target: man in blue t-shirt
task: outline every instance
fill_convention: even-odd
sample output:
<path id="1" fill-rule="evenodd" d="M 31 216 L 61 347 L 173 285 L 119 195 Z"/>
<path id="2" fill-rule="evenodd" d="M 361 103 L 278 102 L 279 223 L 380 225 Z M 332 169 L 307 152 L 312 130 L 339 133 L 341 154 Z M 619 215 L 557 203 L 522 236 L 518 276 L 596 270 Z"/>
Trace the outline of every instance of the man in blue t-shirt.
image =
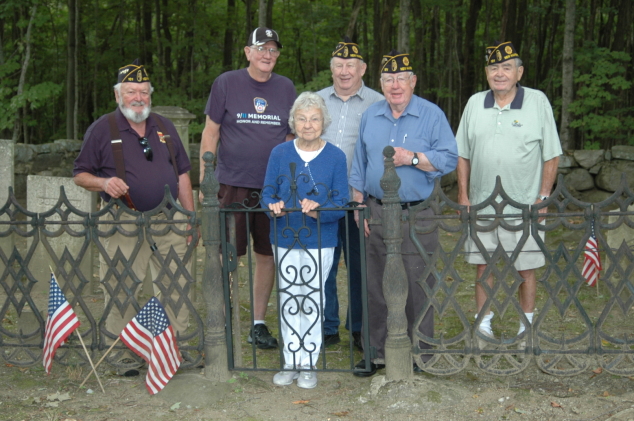
<path id="1" fill-rule="evenodd" d="M 217 155 L 217 165 L 215 173 L 220 185 L 218 197 L 222 207 L 238 202 L 247 207 L 259 207 L 259 199 L 271 150 L 277 145 L 293 138 L 288 123 L 289 112 L 296 97 L 295 88 L 290 80 L 273 72 L 282 45 L 276 32 L 270 28 L 261 27 L 254 30 L 249 36 L 244 51 L 249 64 L 247 68 L 223 73 L 214 81 L 205 111 L 206 123 L 202 135 L 200 156 L 209 151 Z M 270 333 L 264 322 L 265 315 L 274 282 L 275 266 L 269 236 L 269 218 L 263 213 L 235 212 L 237 256 L 246 255 L 248 214 L 250 233 L 253 238 L 253 249 L 256 262 L 253 291 L 254 301 L 253 305 L 254 325 L 249 336 L 249 342 L 255 341 L 256 346 L 261 349 L 277 348 L 277 341 Z M 201 181 L 204 174 L 204 162 L 201 158 Z"/>

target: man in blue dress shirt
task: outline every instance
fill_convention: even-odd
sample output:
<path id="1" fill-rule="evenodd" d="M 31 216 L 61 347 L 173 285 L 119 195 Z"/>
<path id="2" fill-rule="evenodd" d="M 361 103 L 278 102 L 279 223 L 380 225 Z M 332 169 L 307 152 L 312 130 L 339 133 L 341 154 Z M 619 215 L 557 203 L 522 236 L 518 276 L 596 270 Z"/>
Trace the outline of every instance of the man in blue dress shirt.
<path id="1" fill-rule="evenodd" d="M 428 198 L 433 190 L 434 179 L 453 171 L 457 164 L 457 148 L 456 141 L 445 115 L 439 107 L 415 95 L 414 90 L 417 80 L 413 72 L 409 56 L 394 50 L 382 58 L 381 85 L 385 100 L 373 104 L 362 116 L 349 182 L 353 190 L 353 201 L 366 203 L 371 211 L 371 218 L 381 220 L 383 191 L 380 185 L 380 180 L 384 172 L 383 150 L 387 144 L 395 148 L 394 162 L 401 184 L 399 191 L 403 215 L 407 215 L 410 207 Z M 354 372 L 360 376 L 371 376 L 385 364 L 385 343 L 387 336 L 387 307 L 382 288 L 382 281 L 386 259 L 386 249 L 383 239 L 383 227 L 379 225 L 368 226 L 366 219 L 364 231 L 368 239 L 366 252 L 369 319 L 369 344 L 376 348 L 377 353 L 370 365 L 371 372 Z M 414 326 L 415 319 L 421 310 L 427 295 L 417 282 L 426 265 L 409 236 L 409 223 L 402 223 L 403 240 L 401 250 L 408 279 L 409 287 L 405 310 L 408 322 L 408 334 L 411 339 L 415 328 L 428 337 L 433 337 L 433 309 L 427 312 L 420 325 Z M 417 238 L 427 253 L 432 253 L 438 247 L 438 232 L 423 235 L 418 233 Z M 429 208 L 418 213 L 419 217 L 425 218 L 433 215 L 433 210 Z M 424 227 L 432 222 L 419 219 L 417 226 Z M 431 288 L 434 282 L 431 275 L 425 280 Z M 362 360 L 356 367 L 364 369 L 366 361 Z M 430 348 L 429 344 L 419 342 L 420 348 Z"/>

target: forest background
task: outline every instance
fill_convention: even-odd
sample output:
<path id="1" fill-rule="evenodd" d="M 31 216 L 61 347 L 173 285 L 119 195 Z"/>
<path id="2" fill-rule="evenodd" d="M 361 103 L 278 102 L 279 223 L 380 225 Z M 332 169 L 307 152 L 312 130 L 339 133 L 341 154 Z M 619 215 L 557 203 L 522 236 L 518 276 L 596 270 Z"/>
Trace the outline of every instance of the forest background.
<path id="1" fill-rule="evenodd" d="M 468 98 L 474 93 L 488 88 L 484 72 L 484 49 L 495 40 L 513 42 L 526 66 L 521 84 L 544 91 L 552 102 L 564 149 L 606 149 L 616 144 L 634 144 L 634 87 L 632 83 L 634 44 L 634 0 L 126 0 L 1 0 L 0 5 L 0 138 L 13 138 L 15 142 L 40 144 L 63 138 L 80 140 L 88 126 L 99 116 L 115 109 L 113 90 L 117 69 L 137 58 L 147 67 L 155 89 L 153 105 L 181 106 L 198 116 L 189 128 L 195 142 L 199 140 L 204 122 L 204 109 L 213 80 L 224 71 L 241 68 L 247 64 L 242 51 L 248 34 L 258 25 L 277 29 L 284 47 L 274 72 L 290 77 L 299 92 L 320 89 L 332 84 L 329 63 L 333 48 L 344 34 L 359 43 L 368 64 L 365 83 L 380 91 L 378 70 L 382 56 L 393 48 L 410 53 L 418 80 L 415 93 L 441 106 L 455 131 Z"/>

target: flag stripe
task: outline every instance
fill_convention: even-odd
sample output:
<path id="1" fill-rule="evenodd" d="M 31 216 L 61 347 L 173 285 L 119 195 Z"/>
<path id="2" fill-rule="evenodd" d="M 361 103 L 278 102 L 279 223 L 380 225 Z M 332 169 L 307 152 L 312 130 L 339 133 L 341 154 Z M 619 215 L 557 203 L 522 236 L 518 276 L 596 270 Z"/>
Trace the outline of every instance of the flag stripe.
<path id="1" fill-rule="evenodd" d="M 149 393 L 153 395 L 163 389 L 176 372 L 181 363 L 181 359 L 174 333 L 164 309 L 156 297 L 152 298 L 126 326 L 120 336 L 122 340 L 129 348 L 147 361 L 148 365 L 148 371 L 146 375 L 146 387 Z"/>
<path id="2" fill-rule="evenodd" d="M 53 273 L 51 273 L 48 307 L 48 315 L 45 327 L 43 351 L 42 353 L 43 365 L 47 374 L 50 374 L 52 363 L 57 349 L 80 324 L 80 322 L 61 290 Z"/>
<path id="3" fill-rule="evenodd" d="M 584 261 L 582 272 L 582 276 L 586 279 L 587 284 L 592 287 L 597 283 L 601 269 L 601 264 L 600 255 L 598 251 L 598 244 L 594 232 L 594 224 L 593 222 L 591 235 L 588 239 L 585 246 Z"/>

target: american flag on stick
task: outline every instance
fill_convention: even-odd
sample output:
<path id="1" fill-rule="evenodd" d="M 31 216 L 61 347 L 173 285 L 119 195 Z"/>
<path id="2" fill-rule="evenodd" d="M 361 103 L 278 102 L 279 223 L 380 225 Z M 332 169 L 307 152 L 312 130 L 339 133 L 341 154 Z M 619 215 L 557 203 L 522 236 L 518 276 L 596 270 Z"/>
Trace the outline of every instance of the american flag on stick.
<path id="1" fill-rule="evenodd" d="M 48 309 L 48 315 L 45 328 L 43 354 L 43 363 L 46 373 L 50 374 L 53 359 L 57 349 L 66 339 L 81 323 L 72 308 L 67 301 L 56 280 L 55 275 L 51 273 L 50 287 Z"/>
<path id="2" fill-rule="evenodd" d="M 121 340 L 134 352 L 144 359 L 148 364 L 148 371 L 146 377 L 146 388 L 152 396 L 162 390 L 179 368 L 181 361 L 180 353 L 177 346 L 174 333 L 171 325 L 163 307 L 156 297 L 152 298 L 126 326 L 120 336 Z"/>
<path id="3" fill-rule="evenodd" d="M 594 230 L 594 220 L 592 223 L 592 231 L 590 236 L 587 241 L 585 248 L 584 264 L 582 274 L 586 280 L 587 284 L 591 287 L 597 283 L 600 271 L 601 271 L 601 262 L 598 250 L 598 245 Z"/>

